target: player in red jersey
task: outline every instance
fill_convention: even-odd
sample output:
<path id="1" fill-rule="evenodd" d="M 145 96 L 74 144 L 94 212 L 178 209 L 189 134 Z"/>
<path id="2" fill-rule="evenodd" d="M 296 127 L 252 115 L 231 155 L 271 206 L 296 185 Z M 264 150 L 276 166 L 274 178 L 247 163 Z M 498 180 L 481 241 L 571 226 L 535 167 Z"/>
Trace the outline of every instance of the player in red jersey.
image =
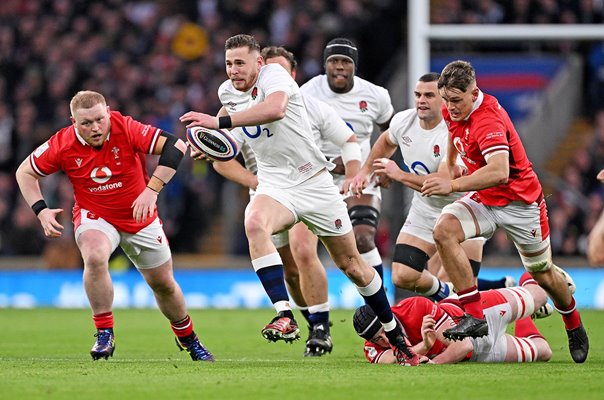
<path id="1" fill-rule="evenodd" d="M 546 207 L 541 186 L 510 118 L 495 98 L 478 90 L 474 68 L 467 61 L 453 61 L 444 68 L 438 82 L 439 91 L 444 100 L 443 114 L 450 133 L 447 161 L 441 164 L 443 174 L 426 179 L 422 187 L 422 194 L 426 196 L 447 195 L 453 192 L 469 192 L 466 196 L 445 207 L 434 229 L 434 238 L 443 263 L 467 313 L 459 324 L 445 332 L 446 337 L 457 340 L 467 337 L 479 337 L 487 334 L 488 328 L 480 303 L 481 296 L 476 287 L 468 259 L 459 244 L 465 240 L 474 237 L 490 237 L 498 227 L 503 228 L 516 245 L 525 268 L 553 300 L 555 308 L 559 311 L 566 327 L 571 355 L 575 362 L 581 363 L 586 360 L 589 346 L 588 338 L 562 270 L 553 264 Z M 469 172 L 466 176 L 454 175 L 455 161 L 459 152 Z"/>
<path id="2" fill-rule="evenodd" d="M 450 341 L 442 334 L 446 329 L 456 325 L 456 321 L 462 317 L 464 312 L 459 301 L 448 299 L 435 303 L 422 296 L 408 297 L 392 307 L 393 312 L 402 324 L 412 349 L 421 357 L 422 363 L 448 364 L 463 361 L 490 362 L 523 362 L 548 361 L 551 357 L 552 351 L 547 341 L 539 332 L 530 315 L 547 302 L 547 296 L 526 271 L 520 280 L 521 287 L 499 289 L 482 292 L 482 306 L 490 329 L 487 336 L 480 338 L 466 338 L 461 341 Z M 388 341 L 379 325 L 374 322 L 375 316 L 368 307 L 363 306 L 356 310 L 353 320 L 354 327 L 358 334 L 365 339 L 364 350 L 366 359 L 372 363 L 396 363 Z M 507 325 L 515 321 L 514 336 L 506 334 Z"/>
<path id="3" fill-rule="evenodd" d="M 80 91 L 70 101 L 72 125 L 62 129 L 34 151 L 18 168 L 16 176 L 22 195 L 38 217 L 47 237 L 52 238 L 61 236 L 63 228 L 58 219 L 63 210 L 47 208 L 38 183 L 41 178 L 61 170 L 66 174 L 73 186 L 75 202 L 73 212 L 75 238 L 84 262 L 84 286 L 92 309 L 97 339 L 91 351 L 92 359 L 107 358 L 113 355 L 115 345 L 113 329 L 114 323 L 112 310 L 113 287 L 108 267 L 109 257 L 119 245 L 141 273 L 153 291 L 160 310 L 169 320 L 180 348 L 187 350 L 193 360 L 213 361 L 213 355 L 199 342 L 187 311 L 182 291 L 173 276 L 171 252 L 156 209 L 157 196 L 163 187 L 173 176 L 186 150 L 186 144 L 172 135 L 111 110 L 101 94 L 91 91 Z M 150 179 L 146 171 L 145 154 L 160 155 L 158 165 Z"/>

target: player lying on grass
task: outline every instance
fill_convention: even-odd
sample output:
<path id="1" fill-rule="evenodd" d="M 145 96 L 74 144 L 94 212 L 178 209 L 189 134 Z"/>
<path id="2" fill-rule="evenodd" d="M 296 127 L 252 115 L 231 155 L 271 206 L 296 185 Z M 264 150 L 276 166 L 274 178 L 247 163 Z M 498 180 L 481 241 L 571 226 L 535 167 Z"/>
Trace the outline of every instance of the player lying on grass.
<path id="1" fill-rule="evenodd" d="M 523 362 L 548 361 L 553 353 L 546 339 L 542 336 L 531 318 L 532 314 L 547 303 L 547 294 L 526 271 L 520 279 L 520 286 L 516 287 L 485 291 L 481 293 L 483 309 L 489 328 L 489 334 L 480 338 L 466 338 L 460 341 L 450 341 L 443 336 L 443 331 L 455 325 L 464 312 L 458 300 L 449 298 L 436 303 L 424 297 L 419 296 L 407 298 L 392 307 L 393 312 L 402 324 L 413 351 L 420 355 L 422 363 L 444 364 L 464 361 L 487 362 Z M 353 319 L 354 328 L 359 335 L 366 340 L 364 346 L 365 356 L 370 363 L 397 363 L 383 330 L 369 307 L 363 306 L 356 310 Z M 506 333 L 507 325 L 515 321 L 514 336 Z"/>

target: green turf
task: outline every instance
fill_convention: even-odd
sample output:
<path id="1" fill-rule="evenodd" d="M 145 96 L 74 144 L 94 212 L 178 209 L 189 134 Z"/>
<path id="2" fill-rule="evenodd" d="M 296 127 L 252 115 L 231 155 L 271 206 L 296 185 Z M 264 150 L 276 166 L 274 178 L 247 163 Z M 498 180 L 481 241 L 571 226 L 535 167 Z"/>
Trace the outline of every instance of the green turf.
<path id="1" fill-rule="evenodd" d="M 168 325 L 158 310 L 119 310 L 115 311 L 117 348 L 113 358 L 93 362 L 88 353 L 94 341 L 90 312 L 86 310 L 37 309 L 33 310 L 0 309 L 0 399 L 247 399 L 280 400 L 303 399 L 502 399 L 601 399 L 604 395 L 604 312 L 585 311 L 582 315 L 590 337 L 590 356 L 584 365 L 575 365 L 570 358 L 562 323 L 558 314 L 538 322 L 538 326 L 550 341 L 554 354 L 550 363 L 528 364 L 486 364 L 466 363 L 444 366 L 424 365 L 417 368 L 371 365 L 364 361 L 361 340 L 355 335 L 350 322 L 352 312 L 348 310 L 332 310 L 334 350 L 329 356 L 311 359 L 302 357 L 304 344 L 267 343 L 260 335 L 259 330 L 272 316 L 271 310 L 196 310 L 191 312 L 201 339 L 218 359 L 215 363 L 193 363 L 185 352 L 178 352 Z"/>

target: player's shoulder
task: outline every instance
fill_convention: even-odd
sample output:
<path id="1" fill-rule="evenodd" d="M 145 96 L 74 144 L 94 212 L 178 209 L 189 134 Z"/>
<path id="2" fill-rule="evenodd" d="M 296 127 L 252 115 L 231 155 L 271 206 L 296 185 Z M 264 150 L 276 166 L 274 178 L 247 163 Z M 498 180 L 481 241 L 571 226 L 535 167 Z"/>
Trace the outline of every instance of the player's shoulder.
<path id="1" fill-rule="evenodd" d="M 478 107 L 477 111 L 477 115 L 481 117 L 486 116 L 500 115 L 503 109 L 498 100 L 493 96 L 483 93 L 482 104 Z"/>
<path id="2" fill-rule="evenodd" d="M 257 84 L 260 84 L 264 81 L 269 80 L 273 80 L 277 79 L 287 81 L 294 81 L 290 74 L 286 71 L 284 67 L 279 64 L 275 63 L 263 65 L 260 69 L 258 76 Z"/>
<path id="3" fill-rule="evenodd" d="M 393 117 L 390 126 L 393 127 L 394 125 L 399 126 L 404 126 L 409 124 L 409 122 L 414 121 L 417 116 L 417 111 L 413 108 L 397 112 Z"/>
<path id="4" fill-rule="evenodd" d="M 307 90 L 312 88 L 316 88 L 321 86 L 323 82 L 326 82 L 326 75 L 323 74 L 315 76 L 302 85 L 301 87 L 303 90 Z"/>
<path id="5" fill-rule="evenodd" d="M 331 110 L 334 109 L 327 103 L 318 98 L 314 95 L 310 93 L 303 93 L 302 95 L 303 101 L 309 113 L 327 113 Z"/>
<path id="6" fill-rule="evenodd" d="M 232 94 L 235 90 L 230 79 L 227 79 L 219 86 L 218 91 L 218 96 Z"/>
<path id="7" fill-rule="evenodd" d="M 32 153 L 36 159 L 44 155 L 53 154 L 56 156 L 64 156 L 71 149 L 78 144 L 78 138 L 73 125 L 69 125 L 60 129 L 60 130 L 56 132 L 46 141 L 37 147 Z M 82 143 L 83 139 L 81 139 Z"/>
<path id="8" fill-rule="evenodd" d="M 485 94 L 484 95 L 482 103 L 475 111 L 472 116 L 472 124 L 475 129 L 485 129 L 489 130 L 494 126 L 499 126 L 505 123 L 506 118 L 505 117 L 506 113 L 495 97 Z"/>
<path id="9" fill-rule="evenodd" d="M 354 79 L 354 87 L 359 91 L 367 94 L 371 94 L 377 97 L 387 97 L 389 100 L 390 96 L 387 89 L 383 87 L 373 83 L 361 77 L 355 76 Z"/>
<path id="10" fill-rule="evenodd" d="M 408 297 L 402 300 L 392 307 L 394 309 L 413 309 L 420 305 L 426 306 L 424 305 L 433 305 L 434 303 L 433 301 L 423 296 L 418 295 L 414 296 Z"/>
<path id="11" fill-rule="evenodd" d="M 112 126 L 112 127 L 116 127 L 116 125 L 120 125 L 121 126 L 125 124 L 129 121 L 133 119 L 131 116 L 125 115 L 123 114 L 119 111 L 115 110 L 111 110 L 110 113 L 110 118 Z M 112 133 L 114 130 L 116 129 L 112 129 Z"/>

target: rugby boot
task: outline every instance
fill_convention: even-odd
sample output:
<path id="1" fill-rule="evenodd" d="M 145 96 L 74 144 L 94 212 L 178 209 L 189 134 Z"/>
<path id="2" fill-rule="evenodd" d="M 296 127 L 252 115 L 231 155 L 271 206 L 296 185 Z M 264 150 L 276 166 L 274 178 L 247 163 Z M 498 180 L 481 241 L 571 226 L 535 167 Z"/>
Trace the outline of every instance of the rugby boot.
<path id="1" fill-rule="evenodd" d="M 333 346 L 332 340 L 330 334 L 329 326 L 327 324 L 319 323 L 310 328 L 309 337 L 306 343 L 306 348 L 304 354 L 305 357 L 319 357 L 327 353 L 331 353 Z"/>
<path id="2" fill-rule="evenodd" d="M 287 343 L 291 343 L 300 338 L 298 325 L 293 318 L 278 315 L 272 319 L 270 323 L 265 326 L 261 331 L 262 336 L 268 340 L 274 342 L 281 340 L 285 341 Z"/>
<path id="3" fill-rule="evenodd" d="M 587 334 L 582 323 L 576 328 L 571 330 L 567 330 L 567 334 L 569 343 L 569 348 L 572 358 L 575 363 L 582 363 L 586 360 L 588 353 L 589 347 L 589 343 Z"/>
<path id="4" fill-rule="evenodd" d="M 112 329 L 100 329 L 93 335 L 96 337 L 96 341 L 91 350 L 90 353 L 94 361 L 104 357 L 107 360 L 109 356 L 113 356 L 115 348 L 115 340 L 114 335 Z"/>
<path id="5" fill-rule="evenodd" d="M 211 362 L 215 361 L 214 357 L 201 343 L 196 335 L 191 338 L 176 338 L 176 343 L 178 347 L 181 351 L 187 351 L 193 361 L 206 361 Z"/>
<path id="6" fill-rule="evenodd" d="M 467 337 L 474 338 L 485 336 L 488 334 L 488 325 L 486 319 L 482 319 L 476 318 L 469 314 L 465 313 L 463 316 L 459 318 L 457 325 L 444 331 L 443 336 L 448 339 L 456 341 L 461 340 Z"/>

